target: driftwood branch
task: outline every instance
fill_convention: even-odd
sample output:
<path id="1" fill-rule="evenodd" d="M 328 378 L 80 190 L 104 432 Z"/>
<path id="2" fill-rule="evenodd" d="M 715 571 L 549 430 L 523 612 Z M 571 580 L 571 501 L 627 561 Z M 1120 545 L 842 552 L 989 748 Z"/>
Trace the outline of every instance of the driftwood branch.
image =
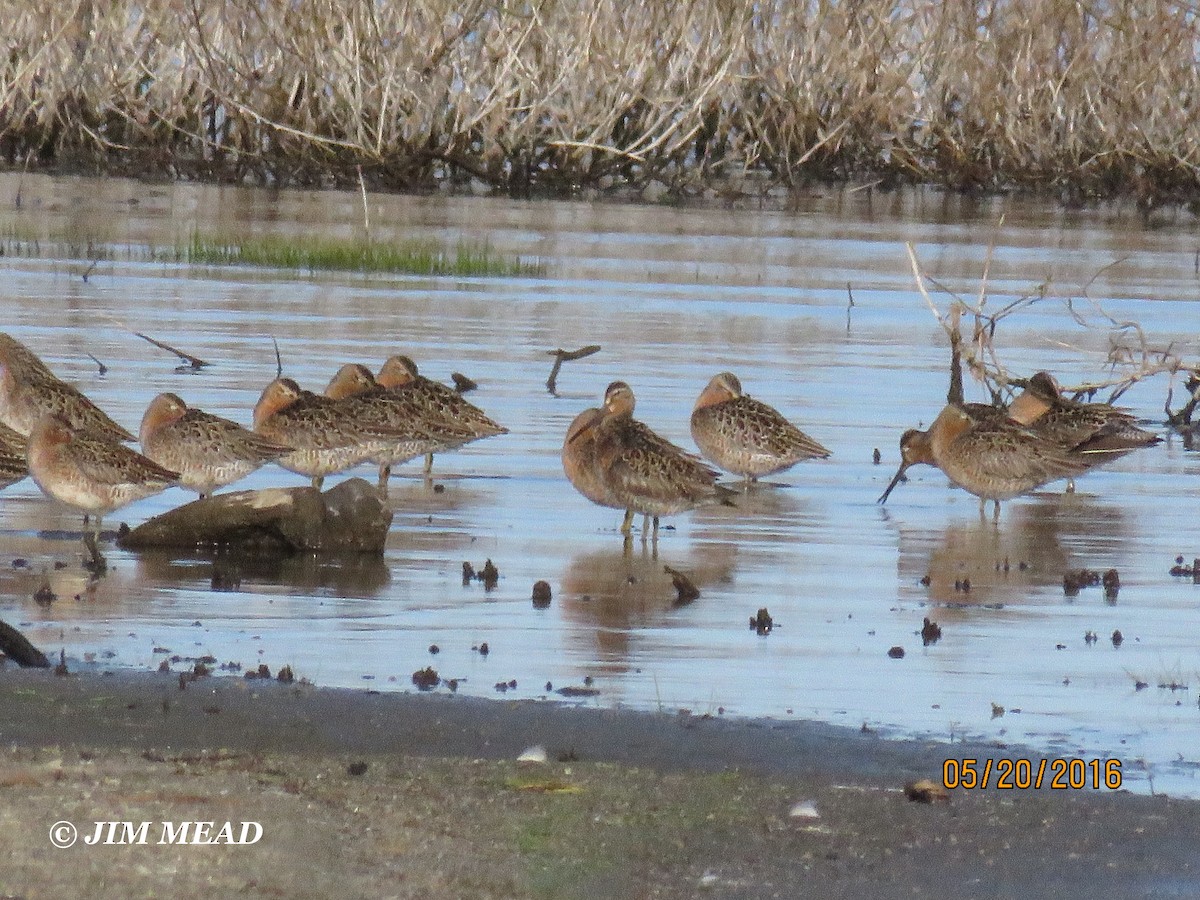
<path id="1" fill-rule="evenodd" d="M 134 332 L 135 335 L 145 340 L 153 345 L 169 352 L 186 362 L 191 369 L 197 370 L 210 365 L 208 362 L 148 336 L 148 335 L 138 332 Z"/>
<path id="2" fill-rule="evenodd" d="M 0 620 L 0 652 L 23 667 L 31 667 L 48 668 L 50 663 L 43 653 L 39 650 L 15 628 Z"/>
<path id="3" fill-rule="evenodd" d="M 546 383 L 547 390 L 552 394 L 556 394 L 556 379 L 563 362 L 577 360 L 595 354 L 601 350 L 601 345 L 589 345 L 577 350 L 569 351 L 559 349 L 547 351 L 547 355 L 555 356 L 555 362 Z"/>

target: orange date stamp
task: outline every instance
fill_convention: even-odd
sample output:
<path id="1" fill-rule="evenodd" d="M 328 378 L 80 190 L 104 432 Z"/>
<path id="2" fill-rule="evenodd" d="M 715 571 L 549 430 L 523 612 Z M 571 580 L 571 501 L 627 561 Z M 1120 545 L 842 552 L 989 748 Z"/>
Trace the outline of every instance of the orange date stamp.
<path id="1" fill-rule="evenodd" d="M 943 786 L 949 790 L 959 788 L 970 790 L 996 789 L 1021 790 L 1048 788 L 1058 790 L 1119 790 L 1122 785 L 1122 765 L 1119 759 L 1054 758 L 1046 759 L 1018 758 L 947 758 L 943 764 Z"/>

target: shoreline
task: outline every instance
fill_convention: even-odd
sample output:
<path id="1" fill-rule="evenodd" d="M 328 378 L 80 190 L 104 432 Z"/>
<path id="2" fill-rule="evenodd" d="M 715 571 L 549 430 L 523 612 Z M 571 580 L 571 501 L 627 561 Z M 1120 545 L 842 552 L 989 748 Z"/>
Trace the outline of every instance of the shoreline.
<path id="1" fill-rule="evenodd" d="M 222 678 L 201 678 L 180 689 L 177 673 L 54 674 L 1 669 L 0 830 L 11 848 L 0 891 L 34 898 L 84 890 L 92 897 L 128 896 L 171 884 L 204 883 L 217 894 L 424 897 L 790 896 L 801 884 L 812 897 L 1003 896 L 1109 897 L 1186 896 L 1200 892 L 1200 864 L 1194 846 L 1200 803 L 1116 791 L 950 791 L 947 802 L 910 803 L 900 789 L 910 779 L 934 778 L 947 755 L 1016 756 L 1019 749 L 893 740 L 821 723 L 784 723 L 581 708 L 561 703 L 359 691 Z M 46 835 L 52 822 L 72 822 L 86 836 L 102 821 L 173 822 L 259 822 L 264 836 L 257 846 L 82 846 L 55 851 Z M 534 744 L 546 748 L 546 763 L 519 764 L 517 755 Z"/>

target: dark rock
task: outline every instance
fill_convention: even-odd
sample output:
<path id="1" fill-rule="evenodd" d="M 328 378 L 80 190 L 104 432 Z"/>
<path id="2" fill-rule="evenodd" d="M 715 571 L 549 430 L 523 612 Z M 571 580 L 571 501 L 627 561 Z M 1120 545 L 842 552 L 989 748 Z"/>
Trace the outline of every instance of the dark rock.
<path id="1" fill-rule="evenodd" d="M 149 520 L 117 540 L 120 547 L 133 550 L 154 547 L 235 547 L 260 553 L 288 554 L 303 551 L 382 553 L 393 515 L 376 488 L 362 478 L 351 478 L 322 493 L 310 487 L 233 492 L 202 498 Z"/>
<path id="2" fill-rule="evenodd" d="M 887 651 L 887 655 L 891 658 L 896 659 L 900 659 L 904 658 L 905 654 L 903 647 L 898 645 L 892 647 Z"/>
<path id="3" fill-rule="evenodd" d="M 552 598 L 551 586 L 546 580 L 539 580 L 533 585 L 532 600 L 534 608 L 541 609 L 547 608 L 550 605 Z"/>

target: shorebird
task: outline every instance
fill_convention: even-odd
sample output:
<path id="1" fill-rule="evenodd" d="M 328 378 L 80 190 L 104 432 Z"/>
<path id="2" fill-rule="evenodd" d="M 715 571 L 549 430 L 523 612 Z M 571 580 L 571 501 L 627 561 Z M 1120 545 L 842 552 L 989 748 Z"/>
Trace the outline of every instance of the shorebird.
<path id="1" fill-rule="evenodd" d="M 268 439 L 228 419 L 190 407 L 174 393 L 161 393 L 151 401 L 141 421 L 139 436 L 143 454 L 157 464 L 180 473 L 179 485 L 198 493 L 202 498 L 290 452 L 293 448 Z"/>
<path id="2" fill-rule="evenodd" d="M 77 389 L 56 377 L 32 351 L 8 335 L 3 335 L 0 341 L 0 422 L 27 437 L 41 418 L 47 415 L 56 415 L 72 428 L 86 430 L 111 437 L 119 441 L 129 441 L 135 439 L 132 434 L 113 420 Z"/>
<path id="3" fill-rule="evenodd" d="M 454 449 L 474 440 L 508 433 L 508 429 L 497 423 L 453 389 L 420 375 L 415 363 L 408 356 L 396 355 L 386 360 L 377 377 L 377 382 L 386 388 L 406 392 L 421 411 L 421 424 L 430 429 L 443 429 L 463 436 L 448 443 L 437 450 Z M 430 475 L 432 468 L 433 450 L 426 453 L 425 474 Z"/>
<path id="4" fill-rule="evenodd" d="M 592 440 L 593 475 L 617 507 L 627 510 L 621 531 L 629 534 L 633 511 L 653 518 L 653 537 L 657 537 L 660 516 L 672 515 L 707 503 L 729 503 L 730 491 L 716 484 L 718 473 L 697 457 L 667 440 L 633 417 L 636 401 L 633 391 L 626 382 L 616 381 L 606 388 L 602 415 L 584 421 L 574 434 L 574 441 Z"/>
<path id="5" fill-rule="evenodd" d="M 1008 409 L 1008 416 L 1077 455 L 1091 468 L 1117 459 L 1135 450 L 1160 443 L 1161 438 L 1139 427 L 1134 416 L 1127 410 L 1104 403 L 1085 403 L 1061 397 L 1061 388 L 1054 376 L 1046 372 L 1038 372 L 1029 378 L 1025 390 L 1013 400 Z"/>
<path id="6" fill-rule="evenodd" d="M 21 480 L 28 475 L 28 466 L 26 458 L 26 439 L 21 435 L 6 425 L 0 424 L 0 489 L 4 488 Z"/>
<path id="7" fill-rule="evenodd" d="M 830 457 L 830 451 L 804 433 L 772 407 L 743 393 L 739 379 L 730 372 L 722 372 L 712 378 L 697 399 L 690 420 L 692 436 L 702 455 L 722 469 L 744 478 L 746 486 L 760 477 L 785 470 L 803 460 Z"/>
<path id="8" fill-rule="evenodd" d="M 563 470 L 573 487 L 588 500 L 601 506 L 625 510 L 625 517 L 621 529 L 622 533 L 629 535 L 634 512 L 619 501 L 604 483 L 597 468 L 596 453 L 597 426 L 604 415 L 604 410 L 599 408 L 589 408 L 578 414 L 570 424 L 565 435 L 561 453 Z"/>
<path id="9" fill-rule="evenodd" d="M 944 408 L 927 431 L 909 429 L 900 439 L 902 461 L 895 475 L 877 502 L 884 503 L 909 467 L 919 464 L 935 465 L 956 485 L 980 498 L 981 513 L 987 499 L 995 502 L 994 516 L 999 518 L 999 501 L 1014 498 L 1052 481 L 1077 475 L 1089 467 L 1082 457 L 1005 416 L 1002 411 L 986 412 L 984 406 L 970 411 L 952 403 Z"/>
<path id="10" fill-rule="evenodd" d="M 163 467 L 108 436 L 73 428 L 61 418 L 49 414 L 38 421 L 29 435 L 26 451 L 29 472 L 43 493 L 83 512 L 95 515 L 94 532 L 84 534 L 84 544 L 91 551 L 94 568 L 98 573 L 105 568 L 103 557 L 99 554 L 98 544 L 103 516 L 132 502 L 156 494 L 177 483 L 180 474 Z"/>
<path id="11" fill-rule="evenodd" d="M 354 397 L 364 419 L 395 431 L 399 439 L 371 460 L 379 465 L 379 489 L 386 497 L 391 467 L 471 439 L 471 434 L 462 428 L 451 428 L 437 421 L 427 423 L 423 418 L 423 411 L 416 392 L 396 391 L 380 385 L 364 365 L 351 363 L 342 366 L 333 377 L 326 388 L 325 395 L 336 400 Z"/>
<path id="12" fill-rule="evenodd" d="M 394 431 L 364 420 L 352 399 L 336 400 L 301 389 L 292 378 L 282 377 L 274 380 L 265 388 L 253 411 L 254 431 L 269 440 L 295 449 L 275 460 L 284 468 L 311 478 L 313 487 L 320 490 L 325 476 L 345 470 L 386 451 L 387 447 L 401 436 Z"/>

